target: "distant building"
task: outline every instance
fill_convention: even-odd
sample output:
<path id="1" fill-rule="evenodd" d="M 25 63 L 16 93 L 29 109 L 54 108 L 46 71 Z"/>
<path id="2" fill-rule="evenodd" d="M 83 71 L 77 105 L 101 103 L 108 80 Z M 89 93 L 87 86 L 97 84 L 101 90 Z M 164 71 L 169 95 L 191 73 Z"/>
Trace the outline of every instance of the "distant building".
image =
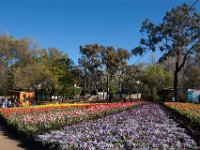
<path id="1" fill-rule="evenodd" d="M 177 91 L 178 95 L 181 94 L 183 94 L 187 100 L 188 101 L 194 103 L 200 103 L 200 90 L 194 89 L 182 88 L 178 88 Z M 174 89 L 170 87 L 171 88 L 165 88 L 161 90 L 167 93 L 167 95 L 172 95 L 173 97 L 173 93 Z"/>
<path id="2" fill-rule="evenodd" d="M 189 102 L 196 103 L 200 103 L 200 90 L 190 89 L 188 89 L 187 96 L 187 97 L 189 101 Z"/>
<path id="3" fill-rule="evenodd" d="M 175 100 L 173 96 L 174 96 L 174 88 L 172 87 L 167 87 L 169 88 L 164 88 L 159 91 L 162 96 L 163 96 L 163 100 L 167 100 L 165 101 L 171 100 L 171 101 Z M 184 88 L 178 87 L 177 90 L 177 94 L 179 102 L 180 100 L 187 101 L 187 96 L 188 88 Z"/>
<path id="4" fill-rule="evenodd" d="M 20 103 L 24 106 L 28 106 L 32 103 L 35 98 L 35 92 L 31 91 L 23 91 L 11 90 L 10 89 L 9 94 L 12 99 L 16 99 L 18 103 Z"/>

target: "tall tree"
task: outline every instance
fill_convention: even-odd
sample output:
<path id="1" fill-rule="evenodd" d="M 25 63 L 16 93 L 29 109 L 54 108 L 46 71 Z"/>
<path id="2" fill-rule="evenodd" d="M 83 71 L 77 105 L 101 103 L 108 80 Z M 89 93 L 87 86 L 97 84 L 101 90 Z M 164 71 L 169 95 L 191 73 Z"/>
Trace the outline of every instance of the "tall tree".
<path id="1" fill-rule="evenodd" d="M 107 94 L 111 92 L 112 88 L 112 86 L 110 84 L 113 79 L 115 74 L 117 70 L 118 65 L 117 62 L 118 61 L 117 58 L 117 53 L 114 47 L 110 46 L 111 47 L 103 47 L 101 50 L 102 64 L 105 71 L 104 74 L 106 78 L 106 88 Z"/>
<path id="2" fill-rule="evenodd" d="M 123 83 L 124 91 L 129 93 L 136 93 L 140 86 L 142 89 L 143 84 L 142 81 L 144 74 L 144 66 L 146 66 L 142 63 L 140 63 L 136 65 L 130 65 L 126 66 L 125 78 Z M 139 81 L 139 86 L 137 82 L 137 81 Z"/>
<path id="3" fill-rule="evenodd" d="M 0 80 L 1 78 L 0 87 L 0 95 L 6 95 L 7 90 L 8 92 L 9 86 L 6 76 L 7 68 L 4 62 L 0 59 Z"/>
<path id="4" fill-rule="evenodd" d="M 91 44 L 84 46 L 80 46 L 80 53 L 82 54 L 82 58 L 79 59 L 79 64 L 84 68 L 85 76 L 89 78 L 88 82 L 89 90 L 93 91 L 93 92 L 97 90 L 97 83 L 99 79 L 98 74 L 98 73 L 100 69 L 101 62 L 100 57 L 100 46 L 97 44 Z"/>
<path id="5" fill-rule="evenodd" d="M 177 100 L 178 76 L 181 70 L 184 66 L 188 58 L 191 57 L 195 56 L 196 54 L 200 52 L 200 16 L 196 11 L 195 9 L 190 7 L 186 4 L 182 5 L 172 9 L 171 11 L 167 12 L 163 18 L 163 22 L 157 25 L 155 25 L 151 22 L 149 21 L 145 21 L 142 25 L 142 29 L 141 31 L 146 34 L 147 40 L 142 39 L 141 42 L 141 46 L 134 49 L 133 52 L 135 54 L 141 54 L 148 50 L 150 50 L 154 51 L 158 49 L 164 52 L 164 54 L 162 58 L 163 60 L 167 59 L 167 57 L 171 56 L 175 57 L 176 60 L 174 66 L 175 66 L 174 75 L 174 96 Z"/>
<path id="6" fill-rule="evenodd" d="M 36 48 L 35 44 L 30 40 L 32 39 L 25 38 L 19 39 L 15 39 L 11 37 L 5 36 L 1 36 L 0 39 L 0 57 L 1 61 L 4 65 L 5 68 L 6 66 L 6 73 L 4 78 L 7 78 L 7 84 L 9 85 L 9 89 L 20 89 L 29 88 L 31 87 L 31 83 L 29 79 L 34 76 L 34 74 L 30 74 L 27 69 L 29 69 L 31 66 L 32 62 L 32 58 L 35 53 Z"/>
<path id="7" fill-rule="evenodd" d="M 117 60 L 118 70 L 119 76 L 118 74 L 119 80 L 119 85 L 120 97 L 122 97 L 122 81 L 124 80 L 126 72 L 127 61 L 130 57 L 131 56 L 128 50 L 127 50 L 120 48 L 118 49 L 117 50 Z"/>
<path id="8" fill-rule="evenodd" d="M 67 54 L 64 54 L 63 52 L 56 48 L 49 48 L 48 50 L 44 49 L 43 48 L 40 52 L 39 62 L 41 65 L 42 73 L 40 77 L 41 81 L 40 84 L 45 95 L 49 95 L 51 102 L 52 95 L 55 94 L 59 95 L 59 96 L 63 95 L 63 97 L 66 93 L 68 88 L 73 86 L 74 81 L 72 80 L 74 79 L 72 73 L 72 61 L 68 58 Z"/>

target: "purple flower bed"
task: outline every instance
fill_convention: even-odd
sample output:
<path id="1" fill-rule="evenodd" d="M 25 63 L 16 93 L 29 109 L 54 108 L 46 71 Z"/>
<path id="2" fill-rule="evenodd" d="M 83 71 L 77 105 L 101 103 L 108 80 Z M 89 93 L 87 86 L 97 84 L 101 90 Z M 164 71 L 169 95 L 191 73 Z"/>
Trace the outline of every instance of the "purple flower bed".
<path id="1" fill-rule="evenodd" d="M 59 146 L 60 149 L 79 149 L 90 150 L 94 149 L 103 150 L 113 150 L 124 149 L 124 150 L 139 149 L 198 149 L 197 145 L 194 140 L 192 140 L 190 136 L 184 133 L 184 129 L 179 127 L 173 120 L 168 118 L 164 111 L 158 105 L 154 104 L 148 104 L 133 109 L 116 114 L 108 116 L 104 118 L 82 122 L 71 126 L 67 126 L 63 129 L 59 131 L 58 130 L 52 131 L 43 135 L 38 135 L 36 138 L 37 141 L 41 141 L 45 144 L 50 144 Z"/>

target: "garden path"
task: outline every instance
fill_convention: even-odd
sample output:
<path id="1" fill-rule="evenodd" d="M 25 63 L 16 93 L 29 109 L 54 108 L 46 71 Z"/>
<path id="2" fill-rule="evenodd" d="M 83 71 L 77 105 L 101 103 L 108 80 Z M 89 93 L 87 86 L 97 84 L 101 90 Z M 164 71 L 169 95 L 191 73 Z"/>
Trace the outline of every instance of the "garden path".
<path id="1" fill-rule="evenodd" d="M 15 136 L 10 133 L 1 125 L 0 126 L 0 150 L 25 150 L 25 148 L 23 148 L 22 143 L 19 139 L 18 141 Z"/>

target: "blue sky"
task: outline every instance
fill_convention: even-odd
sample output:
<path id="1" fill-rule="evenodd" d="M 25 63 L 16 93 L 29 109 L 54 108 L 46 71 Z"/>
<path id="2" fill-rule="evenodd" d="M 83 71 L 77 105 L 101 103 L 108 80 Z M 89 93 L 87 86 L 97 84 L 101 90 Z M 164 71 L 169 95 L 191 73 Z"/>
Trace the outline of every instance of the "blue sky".
<path id="1" fill-rule="evenodd" d="M 170 10 L 173 7 L 180 5 L 185 2 L 189 5 L 193 4 L 196 0 L 0 0 L 0 33 L 5 33 L 16 38 L 26 37 L 30 37 L 36 40 L 39 44 L 41 48 L 55 47 L 67 53 L 76 65 L 78 59 L 81 55 L 79 53 L 79 46 L 88 44 L 97 43 L 102 45 L 111 46 L 124 48 L 130 50 L 137 46 L 141 37 L 139 32 L 142 21 L 146 18 L 150 18 L 153 22 L 158 23 L 160 22 L 166 11 Z M 142 58 L 140 62 L 151 62 L 151 52 Z M 128 64 L 132 64 L 137 61 L 140 57 L 132 57 Z M 200 12 L 200 2 L 194 5 L 198 12 Z M 161 54 L 157 52 L 155 56 L 157 60 Z"/>

